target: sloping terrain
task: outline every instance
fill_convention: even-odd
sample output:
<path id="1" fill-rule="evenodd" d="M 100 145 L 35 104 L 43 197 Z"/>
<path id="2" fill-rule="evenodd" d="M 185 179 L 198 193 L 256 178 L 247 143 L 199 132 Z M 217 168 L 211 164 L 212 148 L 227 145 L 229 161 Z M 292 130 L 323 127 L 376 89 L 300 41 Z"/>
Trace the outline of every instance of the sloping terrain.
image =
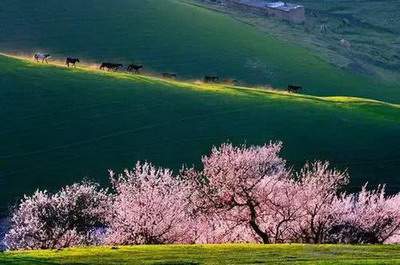
<path id="1" fill-rule="evenodd" d="M 200 79 L 207 74 L 217 75 L 223 78 L 233 78 L 248 84 L 268 84 L 278 88 L 285 87 L 289 84 L 298 84 L 304 87 L 306 94 L 358 96 L 383 100 L 396 103 L 400 102 L 400 89 L 398 84 L 380 81 L 376 78 L 350 72 L 334 66 L 321 59 L 319 55 L 299 46 L 295 42 L 291 43 L 277 39 L 267 33 L 238 21 L 227 15 L 207 10 L 179 0 L 145 0 L 141 1 L 129 0 L 90 0 L 86 1 L 76 0 L 62 1 L 46 0 L 36 1 L 14 0 L 2 0 L 0 6 L 0 51 L 29 54 L 38 51 L 47 51 L 55 57 L 76 56 L 84 60 L 97 63 L 103 61 L 120 62 L 126 64 L 135 62 L 144 64 L 147 71 L 164 72 L 175 72 L 183 78 Z"/>
<path id="2" fill-rule="evenodd" d="M 339 97 L 318 97 L 302 95 L 292 95 L 274 91 L 163 80 L 155 77 L 117 73 L 108 73 L 88 68 L 69 69 L 58 66 L 37 64 L 29 61 L 0 56 L 0 166 L 0 196 L 2 209 L 18 199 L 24 193 L 32 193 L 36 188 L 49 189 L 77 181 L 87 176 L 105 182 L 108 168 L 119 170 L 133 166 L 137 160 L 148 160 L 158 165 L 179 169 L 182 163 L 198 165 L 201 155 L 208 153 L 212 146 L 228 141 L 238 144 L 260 144 L 273 140 L 282 140 L 285 145 L 284 155 L 290 165 L 299 166 L 308 160 L 323 159 L 332 161 L 333 165 L 343 169 L 347 167 L 352 175 L 352 186 L 368 181 L 372 184 L 388 183 L 390 189 L 398 191 L 400 182 L 397 174 L 400 170 L 400 109 L 398 105 L 357 98 Z"/>
<path id="3" fill-rule="evenodd" d="M 231 7 L 206 0 L 187 0 L 188 3 L 193 3 L 212 10 L 225 13 L 238 20 L 251 25 L 268 34 L 297 45 L 306 47 L 314 53 L 340 68 L 344 68 L 347 72 L 360 73 L 379 79 L 398 83 L 400 79 L 400 41 L 399 32 L 400 20 L 398 14 L 400 2 L 395 0 L 378 1 L 374 0 L 356 0 L 352 1 L 344 0 L 331 1 L 309 0 L 297 0 L 292 2 L 304 5 L 306 12 L 306 20 L 305 24 L 297 25 L 283 22 L 275 18 L 254 14 L 250 12 Z M 341 40 L 345 40 L 349 46 L 341 45 Z"/>
<path id="4" fill-rule="evenodd" d="M 347 245 L 300 245 L 296 244 L 286 245 L 274 245 L 228 244 L 226 245 L 178 245 L 122 247 L 113 249 L 105 247 L 67 249 L 59 251 L 36 251 L 14 252 L 0 254 L 0 263 L 6 265 L 38 265 L 45 264 L 50 265 L 63 264 L 96 265 L 105 264 L 126 265 L 130 264 L 175 265 L 225 264 L 229 265 L 242 264 L 297 264 L 301 265 L 344 264 L 400 264 L 400 247 L 393 245 L 367 245 L 363 246 Z"/>

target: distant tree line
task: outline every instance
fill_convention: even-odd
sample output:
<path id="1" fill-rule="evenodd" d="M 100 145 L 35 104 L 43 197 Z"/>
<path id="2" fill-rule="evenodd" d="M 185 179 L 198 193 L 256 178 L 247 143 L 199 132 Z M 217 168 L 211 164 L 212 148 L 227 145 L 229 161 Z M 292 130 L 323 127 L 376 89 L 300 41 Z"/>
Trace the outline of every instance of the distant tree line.
<path id="1" fill-rule="evenodd" d="M 387 196 L 383 185 L 369 191 L 365 184 L 358 193 L 346 193 L 343 189 L 349 182 L 349 174 L 330 168 L 327 162 L 308 163 L 298 172 L 292 170 L 280 156 L 282 143 L 271 143 L 261 146 L 235 146 L 228 144 L 213 148 L 210 154 L 202 158 L 203 168 L 199 170 L 192 168 L 184 168 L 176 175 L 170 169 L 157 168 L 149 163 L 137 163 L 134 169 L 117 174 L 110 171 L 111 189 L 103 189 L 98 184 L 86 181 L 68 186 L 53 194 L 45 191 L 37 191 L 31 196 L 25 196 L 12 212 L 11 227 L 5 238 L 5 244 L 10 249 L 41 249 L 100 244 L 115 245 L 142 244 L 249 242 L 270 243 L 371 243 L 375 244 L 400 242 L 400 194 Z"/>

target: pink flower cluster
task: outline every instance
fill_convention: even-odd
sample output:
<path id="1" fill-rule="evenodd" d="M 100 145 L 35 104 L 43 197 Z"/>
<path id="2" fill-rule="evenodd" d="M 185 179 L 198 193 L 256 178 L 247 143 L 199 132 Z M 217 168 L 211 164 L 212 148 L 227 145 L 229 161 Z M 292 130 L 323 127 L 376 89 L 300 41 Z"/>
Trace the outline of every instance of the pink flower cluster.
<path id="1" fill-rule="evenodd" d="M 104 224 L 104 218 L 109 211 L 108 207 L 109 203 L 109 196 L 105 190 L 99 189 L 98 185 L 87 182 L 65 187 L 55 194 L 50 194 L 45 191 L 37 191 L 31 196 L 25 196 L 14 212 L 11 218 L 11 227 L 5 237 L 5 245 L 10 249 L 37 249 L 60 248 L 79 245 L 86 245 L 99 243 L 96 230 Z"/>
<path id="2" fill-rule="evenodd" d="M 138 163 L 134 169 L 118 174 L 110 171 L 112 188 L 108 191 L 100 188 L 95 184 L 85 182 L 69 186 L 54 194 L 38 191 L 32 196 L 24 198 L 15 210 L 11 219 L 11 228 L 6 236 L 5 243 L 11 249 L 55 248 L 91 244 L 113 244 L 118 245 L 137 244 L 193 243 L 257 242 L 264 243 L 389 243 L 398 242 L 400 238 L 400 194 L 386 195 L 384 185 L 368 191 L 366 184 L 358 193 L 347 194 L 344 189 L 349 180 L 348 174 L 330 168 L 327 162 L 308 163 L 298 172 L 293 171 L 280 156 L 282 143 L 272 143 L 261 146 L 236 146 L 225 144 L 213 149 L 209 155 L 202 158 L 203 169 L 184 168 L 175 176 L 171 170 L 153 167 L 150 163 Z"/>

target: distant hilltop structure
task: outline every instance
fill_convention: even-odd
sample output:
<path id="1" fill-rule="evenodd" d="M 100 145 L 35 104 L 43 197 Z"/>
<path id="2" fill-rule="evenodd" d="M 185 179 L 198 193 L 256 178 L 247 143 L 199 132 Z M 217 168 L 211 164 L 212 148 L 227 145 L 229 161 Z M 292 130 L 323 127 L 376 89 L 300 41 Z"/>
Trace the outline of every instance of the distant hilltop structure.
<path id="1" fill-rule="evenodd" d="M 228 5 L 241 9 L 255 13 L 264 15 L 271 16 L 294 23 L 299 24 L 305 22 L 305 10 L 304 6 L 296 4 L 283 2 L 281 1 L 275 2 L 271 2 L 263 0 L 225 0 L 224 2 Z"/>

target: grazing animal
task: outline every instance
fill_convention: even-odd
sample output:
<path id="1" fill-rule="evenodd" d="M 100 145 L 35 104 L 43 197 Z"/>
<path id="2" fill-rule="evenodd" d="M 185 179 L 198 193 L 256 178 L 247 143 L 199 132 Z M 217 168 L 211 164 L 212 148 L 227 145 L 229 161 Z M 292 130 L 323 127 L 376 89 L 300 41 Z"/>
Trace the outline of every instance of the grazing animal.
<path id="1" fill-rule="evenodd" d="M 175 79 L 177 78 L 177 75 L 174 73 L 162 73 L 162 75 L 164 78 L 168 78 Z"/>
<path id="2" fill-rule="evenodd" d="M 44 62 L 48 63 L 48 59 L 51 58 L 50 54 L 36 53 L 33 57 L 36 62 L 39 62 L 39 59 L 43 64 Z"/>
<path id="3" fill-rule="evenodd" d="M 81 61 L 77 58 L 69 58 L 69 56 L 66 60 L 66 64 L 69 68 L 70 67 L 70 63 L 73 67 L 75 67 L 77 62 L 79 63 Z"/>
<path id="4" fill-rule="evenodd" d="M 301 89 L 302 91 L 302 87 L 301 86 L 289 85 L 287 89 L 287 91 L 291 93 L 293 92 L 294 93 L 298 93 Z"/>
<path id="5" fill-rule="evenodd" d="M 207 83 L 217 82 L 219 79 L 219 77 L 217 76 L 205 76 L 204 78 L 204 82 Z"/>
<path id="6" fill-rule="evenodd" d="M 101 70 L 108 69 L 106 70 L 111 70 L 115 71 L 124 66 L 121 64 L 109 63 L 105 63 L 103 62 L 100 67 Z"/>
<path id="7" fill-rule="evenodd" d="M 139 70 L 143 68 L 143 65 L 138 65 L 132 64 L 127 67 L 127 71 L 130 72 L 139 73 Z"/>
<path id="8" fill-rule="evenodd" d="M 224 78 L 223 83 L 233 85 L 235 85 L 239 83 L 238 80 L 234 79 L 225 79 Z"/>

